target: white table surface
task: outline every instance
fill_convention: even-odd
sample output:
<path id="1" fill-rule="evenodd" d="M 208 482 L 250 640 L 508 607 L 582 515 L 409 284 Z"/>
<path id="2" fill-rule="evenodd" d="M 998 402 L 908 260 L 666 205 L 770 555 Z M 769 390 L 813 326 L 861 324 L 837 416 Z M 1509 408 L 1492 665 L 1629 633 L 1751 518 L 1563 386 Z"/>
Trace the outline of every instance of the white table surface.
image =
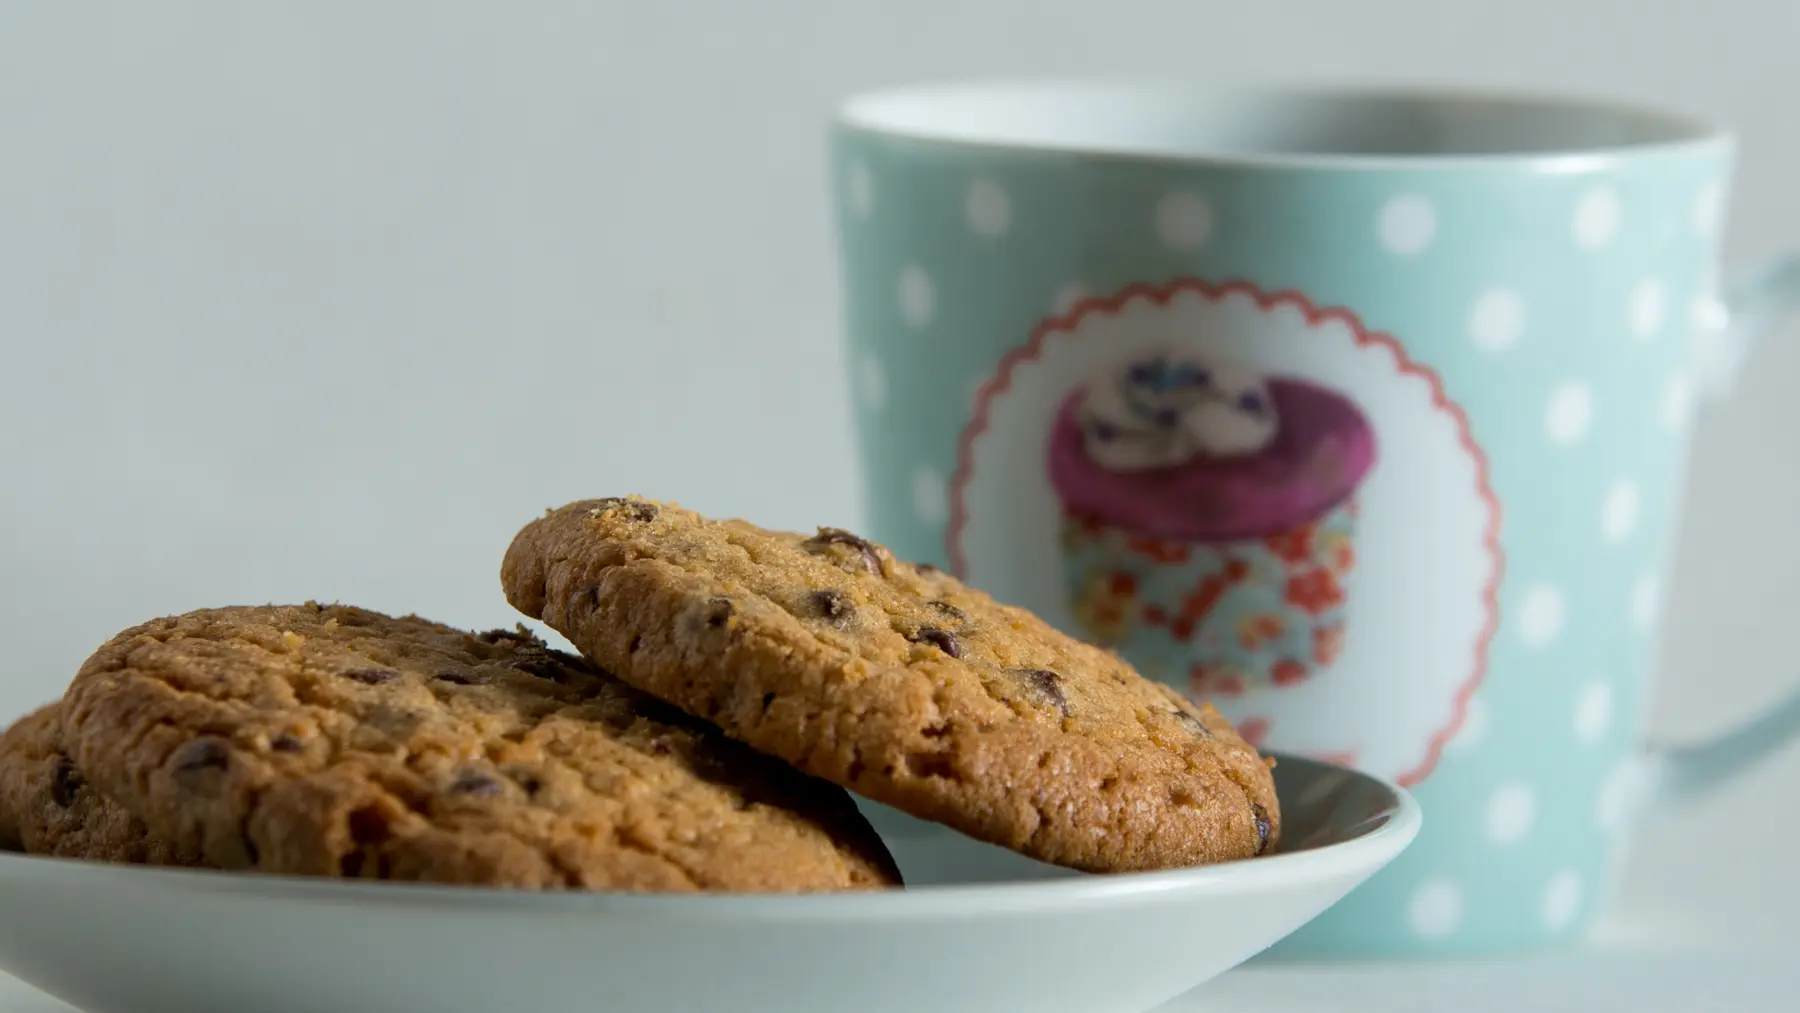
<path id="1" fill-rule="evenodd" d="M 1767 953 L 1687 952 L 1645 947 L 1606 947 L 1581 953 L 1488 964 L 1421 965 L 1403 968 L 1243 968 L 1165 1007 L 1157 1013 L 1459 1013 L 1578 1013 L 1616 1010 L 1623 1013 L 1791 1013 L 1800 1007 L 1800 976 L 1790 962 Z M 71 1007 L 0 974 L 0 1013 L 76 1013 Z"/>
<path id="2" fill-rule="evenodd" d="M 1795 1013 L 1800 1010 L 1800 868 L 1795 862 L 1795 842 L 1776 831 L 1783 819 L 1757 800 L 1772 799 L 1793 806 L 1792 762 L 1778 762 L 1706 804 L 1643 828 L 1610 915 L 1585 947 L 1519 959 L 1375 965 L 1296 966 L 1252 963 L 1172 1003 L 1157 1013 L 1560 1013 Z M 0 974 L 0 1013 L 72 1013 L 72 1008 Z"/>

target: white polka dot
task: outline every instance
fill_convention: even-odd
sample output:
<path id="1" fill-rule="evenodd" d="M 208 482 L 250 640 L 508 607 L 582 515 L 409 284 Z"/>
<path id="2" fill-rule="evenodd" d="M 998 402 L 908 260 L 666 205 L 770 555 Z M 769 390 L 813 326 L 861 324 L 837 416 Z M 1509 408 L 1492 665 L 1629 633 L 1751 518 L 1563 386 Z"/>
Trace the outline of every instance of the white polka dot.
<path id="1" fill-rule="evenodd" d="M 1690 328 L 1697 342 L 1707 340 L 1726 331 L 1730 323 L 1730 316 L 1728 308 L 1715 292 L 1708 292 L 1695 298 L 1689 306 Z"/>
<path id="2" fill-rule="evenodd" d="M 929 466 L 922 466 L 915 471 L 913 478 L 913 505 L 917 519 L 927 525 L 934 526 L 944 523 L 948 513 L 945 484 L 937 472 Z"/>
<path id="3" fill-rule="evenodd" d="M 1429 246 L 1435 235 L 1437 225 L 1435 211 L 1431 203 L 1421 196 L 1408 194 L 1392 198 L 1381 209 L 1378 222 L 1378 231 L 1382 246 L 1390 252 L 1399 255 L 1410 255 L 1420 253 Z"/>
<path id="4" fill-rule="evenodd" d="M 1601 739 L 1610 727 L 1613 715 L 1614 697 L 1611 685 L 1606 682 L 1594 682 L 1585 687 L 1578 696 L 1574 718 L 1574 732 L 1581 742 L 1591 744 Z"/>
<path id="5" fill-rule="evenodd" d="M 1592 396 L 1586 384 L 1579 382 L 1571 382 L 1563 385 L 1552 394 L 1546 410 L 1546 430 L 1552 441 L 1562 445 L 1569 445 L 1578 441 L 1585 435 L 1593 415 Z"/>
<path id="6" fill-rule="evenodd" d="M 1457 928 L 1463 914 L 1463 897 L 1461 891 L 1454 882 L 1441 878 L 1425 882 L 1415 890 L 1408 904 L 1407 919 L 1412 931 L 1420 937 L 1431 939 L 1447 936 Z"/>
<path id="7" fill-rule="evenodd" d="M 1595 817 L 1598 827 L 1608 832 L 1616 832 L 1624 826 L 1627 803 L 1627 774 L 1622 766 L 1608 776 L 1601 784 L 1596 800 Z"/>
<path id="8" fill-rule="evenodd" d="M 887 380 L 884 368 L 879 358 L 873 355 L 868 355 L 862 360 L 859 372 L 859 385 L 864 405 L 870 411 L 880 411 L 885 407 L 887 400 Z"/>
<path id="9" fill-rule="evenodd" d="M 1630 617 L 1633 626 L 1641 632 L 1647 632 L 1655 625 L 1660 607 L 1660 583 L 1654 575 L 1646 575 L 1639 578 L 1633 585 L 1630 602 Z"/>
<path id="10" fill-rule="evenodd" d="M 923 268 L 915 264 L 902 269 L 898 282 L 898 296 L 900 309 L 905 320 L 914 327 L 926 327 L 935 316 L 936 298 L 934 285 Z"/>
<path id="11" fill-rule="evenodd" d="M 1681 431 L 1687 426 L 1692 414 L 1694 395 L 1691 382 L 1683 375 L 1678 373 L 1670 377 L 1665 387 L 1662 402 L 1662 422 L 1671 431 Z"/>
<path id="12" fill-rule="evenodd" d="M 1535 815 L 1535 794 L 1529 786 L 1521 783 L 1508 783 L 1496 790 L 1489 800 L 1486 817 L 1487 832 L 1493 841 L 1503 844 L 1511 844 L 1523 839 L 1531 828 Z"/>
<path id="13" fill-rule="evenodd" d="M 1468 702 L 1462 723 L 1455 736 L 1446 744 L 1446 748 L 1455 752 L 1463 752 L 1479 744 L 1485 738 L 1488 727 L 1488 714 L 1486 706 L 1478 696 Z"/>
<path id="14" fill-rule="evenodd" d="M 1052 299 L 1051 307 L 1053 314 L 1060 316 L 1068 313 L 1074 309 L 1079 302 L 1087 296 L 1087 289 L 1080 282 L 1069 282 L 1058 288 Z"/>
<path id="15" fill-rule="evenodd" d="M 1634 287 L 1629 300 L 1629 322 L 1632 333 L 1640 340 L 1647 340 L 1655 336 L 1661 329 L 1666 316 L 1666 299 L 1664 287 L 1660 280 L 1655 278 L 1645 278 Z"/>
<path id="16" fill-rule="evenodd" d="M 1607 833 L 1616 833 L 1623 830 L 1634 818 L 1645 786 L 1642 762 L 1635 757 L 1629 757 L 1611 771 L 1602 783 L 1596 801 L 1595 815 L 1598 826 Z"/>
<path id="17" fill-rule="evenodd" d="M 964 205 L 966 218 L 970 229 L 978 235 L 986 237 L 997 237 L 1004 234 L 1010 225 L 1011 213 L 1010 199 L 1006 190 L 993 180 L 979 179 L 970 183 L 966 192 Z"/>
<path id="18" fill-rule="evenodd" d="M 1693 224 L 1697 234 L 1709 238 L 1717 234 L 1723 219 L 1724 197 L 1722 185 L 1715 181 L 1704 185 L 1697 195 L 1693 211 Z"/>
<path id="19" fill-rule="evenodd" d="M 1620 203 L 1616 193 L 1608 187 L 1600 186 L 1586 191 L 1578 202 L 1573 223 L 1573 234 L 1577 243 L 1584 248 L 1597 249 L 1609 243 L 1618 229 L 1620 214 Z"/>
<path id="20" fill-rule="evenodd" d="M 1489 350 L 1501 350 L 1514 345 L 1522 333 L 1525 323 L 1525 309 L 1523 301 L 1516 292 L 1504 289 L 1492 289 L 1477 297 L 1470 314 L 1469 325 L 1472 339 L 1477 346 Z"/>
<path id="21" fill-rule="evenodd" d="M 1697 298 L 1690 307 L 1691 319 L 1690 336 L 1692 361 L 1702 377 L 1715 384 L 1725 381 L 1734 373 L 1741 349 L 1729 330 L 1730 321 L 1729 312 L 1723 301 L 1713 296 Z"/>
<path id="22" fill-rule="evenodd" d="M 1553 931 L 1564 928 L 1572 923 L 1580 907 L 1583 891 L 1580 875 L 1572 870 L 1563 870 L 1552 877 L 1544 893 L 1541 908 L 1541 915 L 1545 928 Z"/>
<path id="23" fill-rule="evenodd" d="M 1519 634 L 1527 647 L 1543 647 L 1555 640 L 1560 633 L 1564 622 L 1564 600 L 1562 592 L 1553 585 L 1539 585 L 1526 593 L 1521 604 L 1518 623 Z"/>
<path id="24" fill-rule="evenodd" d="M 846 186 L 848 202 L 851 210 L 856 217 L 866 219 L 871 213 L 874 200 L 874 187 L 871 172 L 862 161 L 854 161 L 849 164 L 846 174 Z"/>
<path id="25" fill-rule="evenodd" d="M 1634 529 L 1639 515 L 1640 497 L 1637 486 L 1629 480 L 1622 479 L 1613 483 L 1606 495 L 1601 512 L 1601 533 L 1608 541 L 1619 542 L 1628 537 Z"/>
<path id="26" fill-rule="evenodd" d="M 1213 229 L 1213 213 L 1211 207 L 1203 197 L 1187 191 L 1174 191 L 1167 194 L 1159 201 L 1155 213 L 1155 228 L 1163 243 L 1172 249 L 1180 251 L 1196 250 L 1205 245 Z"/>

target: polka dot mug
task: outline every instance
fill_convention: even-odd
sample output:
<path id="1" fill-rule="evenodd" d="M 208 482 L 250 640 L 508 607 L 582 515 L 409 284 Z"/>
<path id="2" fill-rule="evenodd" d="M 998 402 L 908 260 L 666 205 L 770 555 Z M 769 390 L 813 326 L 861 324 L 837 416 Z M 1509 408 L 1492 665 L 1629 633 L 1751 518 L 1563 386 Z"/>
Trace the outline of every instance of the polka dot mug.
<path id="1" fill-rule="evenodd" d="M 849 99 L 831 131 L 852 387 L 870 529 L 900 553 L 935 564 L 1125 656 L 1153 677 L 1214 702 L 1259 744 L 1356 765 L 1415 789 L 1427 819 L 1418 843 L 1383 873 L 1281 946 L 1295 955 L 1492 953 L 1576 937 L 1604 903 L 1623 833 L 1643 798 L 1700 790 L 1750 764 L 1800 727 L 1799 697 L 1739 734 L 1674 756 L 1642 749 L 1656 623 L 1695 405 L 1726 390 L 1738 354 L 1775 318 L 1800 305 L 1800 258 L 1781 261 L 1722 289 L 1715 272 L 1734 145 L 1728 134 L 1682 115 L 1582 99 L 1447 91 L 1195 92 L 1129 85 L 1033 83 L 910 88 Z"/>

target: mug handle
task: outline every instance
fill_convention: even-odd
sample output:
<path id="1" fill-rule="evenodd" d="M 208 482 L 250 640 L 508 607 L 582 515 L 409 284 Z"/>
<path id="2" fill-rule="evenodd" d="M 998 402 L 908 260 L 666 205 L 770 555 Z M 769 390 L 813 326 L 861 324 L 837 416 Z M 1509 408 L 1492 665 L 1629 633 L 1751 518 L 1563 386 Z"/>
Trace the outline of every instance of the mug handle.
<path id="1" fill-rule="evenodd" d="M 1799 250 L 1780 255 L 1729 280 L 1723 295 L 1703 312 L 1695 337 L 1701 392 L 1717 400 L 1731 393 L 1743 359 L 1758 340 L 1800 312 L 1800 254 Z M 1679 803 L 1702 797 L 1746 771 L 1800 735 L 1800 692 L 1799 688 L 1756 717 L 1709 740 L 1698 743 L 1652 748 L 1654 794 L 1661 800 Z"/>

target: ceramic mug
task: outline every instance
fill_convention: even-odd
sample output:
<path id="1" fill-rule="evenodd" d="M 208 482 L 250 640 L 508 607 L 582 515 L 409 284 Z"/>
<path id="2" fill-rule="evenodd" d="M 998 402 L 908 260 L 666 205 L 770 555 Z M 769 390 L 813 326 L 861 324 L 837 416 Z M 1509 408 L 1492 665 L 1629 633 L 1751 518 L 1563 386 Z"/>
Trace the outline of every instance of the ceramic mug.
<path id="1" fill-rule="evenodd" d="M 994 84 L 906 89 L 856 97 L 844 104 L 831 132 L 851 377 L 867 515 L 875 537 L 1120 653 L 1150 675 L 1216 704 L 1258 744 L 1352 764 L 1414 788 L 1427 816 L 1417 844 L 1388 870 L 1282 945 L 1289 954 L 1486 953 L 1576 937 L 1603 904 L 1626 825 L 1651 787 L 1696 788 L 1743 768 L 1800 727 L 1797 699 L 1737 736 L 1672 757 L 1642 749 L 1657 619 L 1696 403 L 1723 391 L 1744 345 L 1800 299 L 1800 260 L 1784 260 L 1721 290 L 1715 269 L 1735 145 L 1726 132 L 1680 114 L 1575 98 L 1427 90 L 1215 93 L 1123 84 Z"/>

